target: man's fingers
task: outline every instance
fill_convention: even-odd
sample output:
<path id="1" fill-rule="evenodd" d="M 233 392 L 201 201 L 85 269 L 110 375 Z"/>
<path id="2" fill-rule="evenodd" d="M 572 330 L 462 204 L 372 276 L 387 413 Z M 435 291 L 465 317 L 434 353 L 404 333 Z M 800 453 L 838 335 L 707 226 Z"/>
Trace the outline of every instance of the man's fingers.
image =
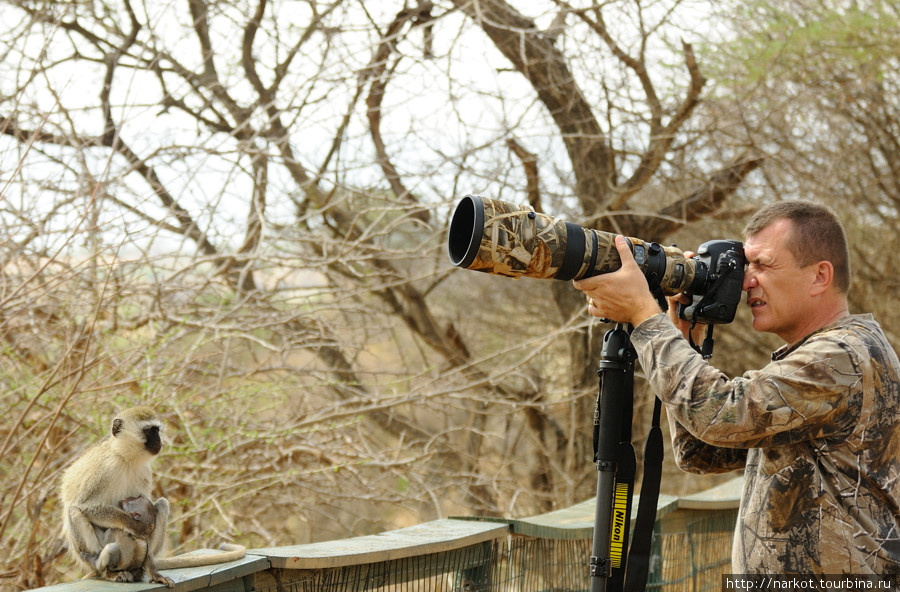
<path id="1" fill-rule="evenodd" d="M 684 293 L 682 292 L 673 296 L 669 296 L 668 299 L 672 302 L 680 303 L 685 304 L 690 304 L 693 300 Z"/>
<path id="2" fill-rule="evenodd" d="M 622 262 L 622 266 L 630 265 L 637 266 L 627 240 L 624 236 L 618 234 L 615 238 L 615 245 L 619 253 Z"/>

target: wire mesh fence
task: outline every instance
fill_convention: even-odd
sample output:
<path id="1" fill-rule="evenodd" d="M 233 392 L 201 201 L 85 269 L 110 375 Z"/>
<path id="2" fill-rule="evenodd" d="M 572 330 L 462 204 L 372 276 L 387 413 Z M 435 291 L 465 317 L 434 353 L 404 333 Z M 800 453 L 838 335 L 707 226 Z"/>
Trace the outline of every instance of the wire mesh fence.
<path id="1" fill-rule="evenodd" d="M 272 570 L 272 581 L 254 589 L 263 592 L 457 592 L 540 592 L 581 591 L 590 589 L 589 563 L 592 539 L 557 539 L 510 535 L 503 538 L 449 551 L 321 570 Z M 729 573 L 731 541 L 736 512 L 726 510 L 689 519 L 682 519 L 673 524 L 657 524 L 653 542 L 653 554 L 647 588 L 650 592 L 710 592 L 721 588 L 721 574 Z"/>

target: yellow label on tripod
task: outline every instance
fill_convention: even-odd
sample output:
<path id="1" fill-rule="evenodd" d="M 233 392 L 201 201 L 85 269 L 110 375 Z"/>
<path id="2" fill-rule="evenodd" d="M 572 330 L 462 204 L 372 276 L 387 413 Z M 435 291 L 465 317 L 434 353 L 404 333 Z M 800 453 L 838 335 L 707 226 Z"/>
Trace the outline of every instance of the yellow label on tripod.
<path id="1" fill-rule="evenodd" d="M 627 530 L 626 518 L 627 508 L 630 496 L 629 488 L 628 484 L 622 483 L 617 483 L 614 494 L 612 518 L 611 523 L 610 546 L 610 554 L 611 566 L 614 568 L 620 568 L 622 564 L 624 546 Z"/>

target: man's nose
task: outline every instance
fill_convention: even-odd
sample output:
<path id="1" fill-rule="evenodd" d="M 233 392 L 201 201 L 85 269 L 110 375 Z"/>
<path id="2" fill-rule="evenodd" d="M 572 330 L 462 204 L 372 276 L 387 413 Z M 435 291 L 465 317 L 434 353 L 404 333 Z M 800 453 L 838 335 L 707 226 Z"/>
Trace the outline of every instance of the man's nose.
<path id="1" fill-rule="evenodd" d="M 758 282 L 754 273 L 746 268 L 743 280 L 742 289 L 745 291 L 758 286 Z"/>

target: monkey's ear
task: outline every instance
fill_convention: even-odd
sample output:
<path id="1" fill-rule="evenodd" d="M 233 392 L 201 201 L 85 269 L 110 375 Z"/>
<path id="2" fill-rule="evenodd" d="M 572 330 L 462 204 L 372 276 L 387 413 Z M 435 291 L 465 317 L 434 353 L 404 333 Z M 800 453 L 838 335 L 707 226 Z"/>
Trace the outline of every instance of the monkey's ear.
<path id="1" fill-rule="evenodd" d="M 113 422 L 112 427 L 112 435 L 115 436 L 121 431 L 124 425 L 124 421 L 120 418 L 116 418 Z"/>

